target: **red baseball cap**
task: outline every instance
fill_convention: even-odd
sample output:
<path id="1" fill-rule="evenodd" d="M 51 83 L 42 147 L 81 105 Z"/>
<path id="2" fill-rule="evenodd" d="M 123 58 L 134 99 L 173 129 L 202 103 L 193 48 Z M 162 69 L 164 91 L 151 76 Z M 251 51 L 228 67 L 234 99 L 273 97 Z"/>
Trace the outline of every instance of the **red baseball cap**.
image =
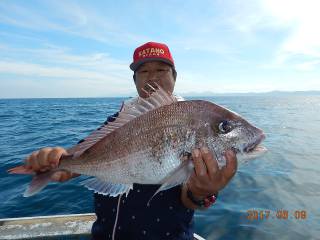
<path id="1" fill-rule="evenodd" d="M 162 43 L 150 42 L 148 42 L 144 44 L 135 49 L 133 56 L 133 63 L 130 64 L 130 69 L 134 71 L 136 71 L 143 63 L 151 61 L 161 61 L 166 63 L 174 67 L 174 61 L 169 50 L 168 46 Z"/>

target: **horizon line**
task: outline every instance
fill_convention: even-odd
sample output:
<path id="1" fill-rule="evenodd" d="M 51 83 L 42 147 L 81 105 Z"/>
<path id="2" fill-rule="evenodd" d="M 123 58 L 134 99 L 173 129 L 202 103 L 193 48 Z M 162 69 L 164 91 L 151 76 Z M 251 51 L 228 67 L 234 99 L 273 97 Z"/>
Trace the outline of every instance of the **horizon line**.
<path id="1" fill-rule="evenodd" d="M 210 96 L 214 97 L 214 95 L 247 95 L 254 94 L 252 95 L 269 94 L 286 93 L 290 94 L 297 93 L 311 93 L 309 92 L 320 94 L 320 90 L 296 90 L 292 91 L 288 90 L 285 91 L 281 90 L 272 90 L 274 91 L 258 92 L 225 92 L 219 93 L 207 91 L 205 92 L 191 92 L 179 93 L 175 95 L 180 95 L 186 97 L 210 97 Z M 127 95 L 107 96 L 89 96 L 67 97 L 0 97 L 0 100 L 13 99 L 11 100 L 18 99 L 68 99 L 89 98 L 131 98 L 136 96 L 138 95 L 133 95 L 125 94 Z"/>

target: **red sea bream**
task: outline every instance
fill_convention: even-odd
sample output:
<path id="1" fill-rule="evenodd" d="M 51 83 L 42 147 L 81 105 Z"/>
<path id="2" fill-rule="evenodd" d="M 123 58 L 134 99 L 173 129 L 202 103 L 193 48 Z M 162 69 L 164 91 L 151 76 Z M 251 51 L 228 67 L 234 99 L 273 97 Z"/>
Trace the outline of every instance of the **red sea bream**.
<path id="1" fill-rule="evenodd" d="M 152 93 L 150 97 L 145 99 L 141 98 L 134 102 L 125 106 L 116 119 L 91 134 L 80 143 L 68 150 L 70 154 L 61 158 L 59 166 L 49 172 L 36 174 L 24 195 L 30 196 L 41 190 L 50 180 L 51 174 L 58 170 L 67 170 L 71 172 L 94 177 L 85 183 L 88 188 L 105 195 L 116 196 L 123 193 L 128 193 L 134 183 L 145 184 L 160 184 L 159 192 L 185 182 L 193 171 L 193 164 L 191 160 L 183 157 L 186 153 L 190 153 L 192 149 L 207 146 L 214 154 L 218 162 L 219 167 L 223 167 L 226 161 L 223 154 L 230 148 L 243 157 L 249 157 L 265 151 L 265 149 L 257 145 L 264 139 L 264 133 L 237 114 L 223 107 L 210 102 L 201 100 L 179 101 L 159 87 L 156 91 Z M 23 173 L 23 165 L 8 171 L 12 173 Z"/>

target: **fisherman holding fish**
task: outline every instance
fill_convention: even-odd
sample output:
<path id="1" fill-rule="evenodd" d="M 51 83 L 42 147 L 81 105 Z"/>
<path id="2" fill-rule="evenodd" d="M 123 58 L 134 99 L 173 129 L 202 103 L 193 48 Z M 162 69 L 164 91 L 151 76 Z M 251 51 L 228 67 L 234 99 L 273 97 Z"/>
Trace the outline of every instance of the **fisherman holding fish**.
<path id="1" fill-rule="evenodd" d="M 148 124 L 146 120 L 134 128 L 122 123 L 133 119 L 130 123 L 134 123 L 138 111 L 144 112 L 146 108 L 155 106 L 163 99 L 174 102 L 182 100 L 179 96 L 170 95 L 173 93 L 177 75 L 173 59 L 168 47 L 163 43 L 149 42 L 135 49 L 133 56 L 133 63 L 129 66 L 134 73 L 133 78 L 139 97 L 125 101 L 119 112 L 109 117 L 102 127 L 70 149 L 65 149 L 60 147 L 44 148 L 34 152 L 26 159 L 25 165 L 26 171 L 37 173 L 40 177 L 42 172 L 47 172 L 58 167 L 62 170 L 57 170 L 50 175 L 50 181 L 58 181 L 63 182 L 87 172 L 81 170 L 73 172 L 68 170 L 67 163 L 73 161 L 75 168 L 85 161 L 82 155 L 100 157 L 94 154 L 107 147 L 97 144 L 94 152 L 89 148 L 94 140 L 101 138 L 121 125 L 128 128 L 122 134 L 114 135 L 119 137 L 111 141 L 118 141 L 126 142 L 124 148 L 111 151 L 115 159 L 118 155 L 125 156 L 132 144 L 137 150 L 131 150 L 132 160 L 126 162 L 127 165 L 121 165 L 120 160 L 126 157 L 119 157 L 119 167 L 115 166 L 114 171 L 109 173 L 111 179 L 126 183 L 125 178 L 142 179 L 139 183 L 143 183 L 145 178 L 156 179 L 150 184 L 113 184 L 98 180 L 94 180 L 88 184 L 89 188 L 95 190 L 94 203 L 97 219 L 92 228 L 92 239 L 193 239 L 193 217 L 195 209 L 207 209 L 215 202 L 218 196 L 218 192 L 226 186 L 237 171 L 237 161 L 235 153 L 232 148 L 221 150 L 221 155 L 217 155 L 219 149 L 214 152 L 204 144 L 179 153 L 179 157 L 184 160 L 165 160 L 160 157 L 151 165 L 142 161 L 144 156 L 149 158 L 158 157 L 160 151 L 165 151 L 159 141 L 154 141 L 156 136 L 143 139 L 135 146 L 134 140 L 127 142 L 126 135 L 133 131 L 138 131 L 135 135 L 140 136 L 137 127 L 142 129 Z M 224 113 L 221 107 L 214 106 L 219 111 L 235 121 L 221 121 L 214 130 L 226 133 L 237 127 L 236 122 L 238 115 L 230 112 Z M 260 135 L 253 143 L 248 144 L 245 150 L 249 152 L 255 147 L 256 143 L 261 141 L 264 137 L 260 130 L 248 125 L 254 134 L 247 134 L 251 136 Z M 178 134 L 164 135 L 167 130 L 163 129 L 159 136 L 165 136 L 165 140 L 172 145 L 179 145 Z M 150 155 L 138 155 L 143 144 L 149 144 L 151 150 Z M 170 172 L 170 175 L 163 178 L 162 169 L 169 168 L 170 164 L 181 164 L 175 166 L 175 170 Z M 121 170 L 127 166 L 135 169 L 126 173 L 120 174 Z M 192 139 L 193 135 L 188 130 L 183 137 Z M 146 175 L 146 171 L 150 171 L 151 166 L 158 166 L 155 170 Z M 172 112 L 162 112 L 159 116 L 169 116 Z M 32 195 L 36 190 L 30 187 L 28 195 Z M 158 98 L 152 96 L 154 92 L 159 93 Z M 219 160 L 224 159 L 224 164 L 219 164 Z M 205 134 L 207 125 L 202 128 Z M 60 159 L 66 156 L 66 162 Z M 138 164 L 134 164 L 135 160 L 140 161 Z M 18 169 L 11 172 L 17 173 Z M 208 104 L 200 102 L 196 104 Z M 246 120 L 240 119 L 246 124 Z M 181 125 L 181 130 L 185 126 Z M 76 157 L 80 159 L 78 163 Z M 198 121 L 190 119 L 194 122 Z"/>

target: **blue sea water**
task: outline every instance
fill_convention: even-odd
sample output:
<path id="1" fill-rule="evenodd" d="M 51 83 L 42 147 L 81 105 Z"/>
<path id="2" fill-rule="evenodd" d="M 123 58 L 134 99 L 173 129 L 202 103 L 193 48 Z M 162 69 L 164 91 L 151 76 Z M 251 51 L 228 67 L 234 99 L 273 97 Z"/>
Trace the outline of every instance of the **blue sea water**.
<path id="1" fill-rule="evenodd" d="M 265 131 L 267 137 L 264 144 L 269 150 L 264 156 L 246 163 L 239 164 L 237 173 L 228 186 L 220 193 L 218 202 L 206 211 L 197 211 L 195 218 L 195 226 L 196 232 L 207 239 L 320 239 L 320 95 L 298 95 L 270 96 L 236 96 L 201 98 L 217 103 L 235 111 Z M 93 212 L 93 199 L 92 192 L 79 185 L 80 179 L 74 179 L 65 183 L 52 183 L 38 194 L 26 199 L 22 195 L 31 177 L 22 175 L 7 175 L 6 170 L 22 162 L 25 157 L 33 151 L 46 146 L 55 146 L 70 147 L 104 122 L 107 116 L 118 110 L 123 98 L 84 98 L 82 99 L 22 99 L 0 100 L 0 218 L 79 213 Z"/>

